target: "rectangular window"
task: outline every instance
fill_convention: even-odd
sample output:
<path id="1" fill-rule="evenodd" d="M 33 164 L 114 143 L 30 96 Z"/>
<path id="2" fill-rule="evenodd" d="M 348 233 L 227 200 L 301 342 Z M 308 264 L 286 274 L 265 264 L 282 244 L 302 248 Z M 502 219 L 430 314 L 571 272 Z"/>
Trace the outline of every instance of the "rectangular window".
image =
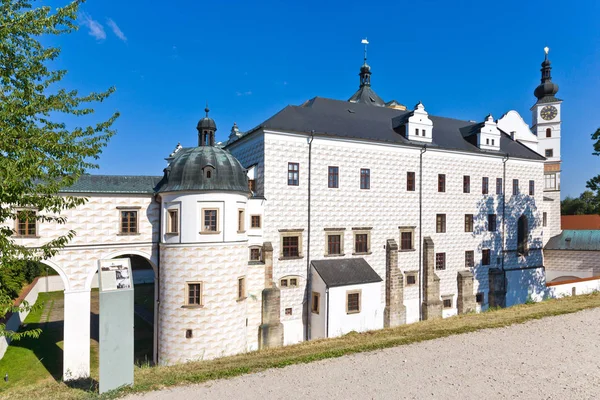
<path id="1" fill-rule="evenodd" d="M 178 233 L 178 221 L 179 223 L 178 214 L 178 210 L 174 209 L 170 210 L 168 210 L 168 215 L 167 213 L 168 218 L 167 225 L 167 233 Z"/>
<path id="2" fill-rule="evenodd" d="M 368 234 L 364 233 L 359 233 L 361 234 L 355 234 L 355 253 L 368 253 L 369 249 L 368 248 Z"/>
<path id="3" fill-rule="evenodd" d="M 292 287 L 296 287 L 298 286 L 298 282 L 297 278 L 290 278 L 289 281 L 289 286 Z"/>
<path id="4" fill-rule="evenodd" d="M 340 255 L 341 253 L 341 235 L 339 234 L 328 234 L 327 237 L 328 255 Z"/>
<path id="5" fill-rule="evenodd" d="M 488 231 L 494 232 L 494 230 L 495 232 L 497 227 L 496 224 L 496 214 L 488 214 Z"/>
<path id="6" fill-rule="evenodd" d="M 446 260 L 445 253 L 436 253 L 436 270 L 445 270 L 446 268 Z"/>
<path id="7" fill-rule="evenodd" d="M 502 178 L 497 178 L 496 181 L 496 193 L 497 195 L 501 195 L 503 192 L 503 185 Z"/>
<path id="8" fill-rule="evenodd" d="M 291 316 L 292 314 L 292 308 L 285 308 L 285 315 L 287 316 Z"/>
<path id="9" fill-rule="evenodd" d="M 281 279 L 280 284 L 281 287 L 288 287 L 288 279 Z"/>
<path id="10" fill-rule="evenodd" d="M 329 166 L 328 169 L 328 187 L 331 188 L 338 188 L 339 186 L 339 168 L 335 166 Z"/>
<path id="11" fill-rule="evenodd" d="M 464 220 L 465 228 L 465 232 L 473 232 L 473 214 L 465 214 L 465 222 Z"/>
<path id="12" fill-rule="evenodd" d="M 255 192 L 256 188 L 255 180 L 253 179 L 249 179 L 248 182 L 248 186 L 250 191 L 253 193 Z"/>
<path id="13" fill-rule="evenodd" d="M 238 300 L 242 300 L 246 298 L 246 288 L 245 277 L 241 277 L 239 278 L 238 279 Z"/>
<path id="14" fill-rule="evenodd" d="M 446 214 L 437 214 L 436 217 L 436 232 L 439 233 L 445 233 L 446 231 Z"/>
<path id="15" fill-rule="evenodd" d="M 513 179 L 513 195 L 518 195 L 519 193 L 519 183 L 518 179 Z"/>
<path id="16" fill-rule="evenodd" d="M 347 314 L 356 313 L 360 313 L 361 305 L 361 292 L 359 291 L 349 291 L 351 292 L 347 292 L 347 297 L 346 310 Z"/>
<path id="17" fill-rule="evenodd" d="M 487 195 L 489 191 L 489 182 L 488 177 L 483 177 L 482 180 L 482 194 Z"/>
<path id="18" fill-rule="evenodd" d="M 243 209 L 239 209 L 238 212 L 238 232 L 244 232 L 245 230 L 245 212 Z"/>
<path id="19" fill-rule="evenodd" d="M 317 314 L 319 314 L 320 308 L 320 293 L 316 292 L 312 292 L 312 303 L 311 307 L 312 313 Z"/>
<path id="20" fill-rule="evenodd" d="M 259 215 L 252 215 L 251 218 L 251 228 L 261 228 L 261 216 Z"/>
<path id="21" fill-rule="evenodd" d="M 543 227 L 547 227 L 547 212 L 543 212 Z"/>
<path id="22" fill-rule="evenodd" d="M 288 185 L 293 186 L 298 186 L 299 184 L 299 163 L 288 163 Z"/>
<path id="23" fill-rule="evenodd" d="M 217 221 L 218 209 L 203 209 L 203 232 L 218 232 L 218 225 Z"/>
<path id="24" fill-rule="evenodd" d="M 286 236 L 282 238 L 283 245 L 282 248 L 282 253 L 283 257 L 299 257 L 299 236 Z"/>
<path id="25" fill-rule="evenodd" d="M 251 248 L 250 251 L 250 260 L 253 261 L 260 261 L 261 257 L 260 252 L 260 248 Z"/>
<path id="26" fill-rule="evenodd" d="M 445 298 L 447 299 L 443 299 L 443 308 L 448 309 L 448 308 L 452 308 L 452 299 L 450 298 Z"/>
<path id="27" fill-rule="evenodd" d="M 121 229 L 120 234 L 138 234 L 138 215 L 137 211 L 129 210 L 121 210 L 120 214 L 121 216 Z"/>
<path id="28" fill-rule="evenodd" d="M 463 176 L 463 193 L 470 193 L 470 176 Z"/>
<path id="29" fill-rule="evenodd" d="M 17 212 L 17 217 L 15 223 L 17 236 L 24 237 L 37 237 L 37 228 L 36 211 L 32 210 L 21 210 Z"/>
<path id="30" fill-rule="evenodd" d="M 535 182 L 534 180 L 530 180 L 529 183 L 529 194 L 530 196 L 534 196 L 535 194 Z"/>
<path id="31" fill-rule="evenodd" d="M 413 232 L 409 231 L 403 231 L 405 232 L 401 232 L 401 250 L 412 250 L 413 248 Z"/>
<path id="32" fill-rule="evenodd" d="M 476 303 L 479 304 L 483 304 L 484 300 L 484 293 L 482 292 L 480 292 L 476 294 Z"/>
<path id="33" fill-rule="evenodd" d="M 474 251 L 470 250 L 471 251 L 465 251 L 465 268 L 473 268 L 474 266 Z"/>
<path id="34" fill-rule="evenodd" d="M 370 169 L 361 169 L 360 174 L 360 188 L 363 189 L 370 189 Z"/>
<path id="35" fill-rule="evenodd" d="M 553 149 L 545 149 L 545 157 L 548 158 L 554 157 L 553 156 Z"/>
<path id="36" fill-rule="evenodd" d="M 491 258 L 489 249 L 483 249 L 482 252 L 482 265 L 490 265 L 490 260 Z"/>
<path id="37" fill-rule="evenodd" d="M 407 191 L 415 191 L 415 172 L 407 172 Z"/>
<path id="38" fill-rule="evenodd" d="M 188 282 L 186 288 L 186 305 L 197 306 L 202 306 L 202 282 Z"/>
<path id="39" fill-rule="evenodd" d="M 411 286 L 416 285 L 417 281 L 417 274 L 415 273 L 406 273 L 406 284 L 407 286 Z"/>
<path id="40" fill-rule="evenodd" d="M 551 128 L 547 128 L 546 131 L 546 137 L 548 138 L 552 137 L 551 130 Z"/>
<path id="41" fill-rule="evenodd" d="M 556 174 L 547 174 L 544 176 L 545 180 L 545 189 L 555 189 L 556 187 Z"/>
<path id="42" fill-rule="evenodd" d="M 445 192 L 445 178 L 446 178 L 445 174 L 438 174 L 438 192 Z"/>

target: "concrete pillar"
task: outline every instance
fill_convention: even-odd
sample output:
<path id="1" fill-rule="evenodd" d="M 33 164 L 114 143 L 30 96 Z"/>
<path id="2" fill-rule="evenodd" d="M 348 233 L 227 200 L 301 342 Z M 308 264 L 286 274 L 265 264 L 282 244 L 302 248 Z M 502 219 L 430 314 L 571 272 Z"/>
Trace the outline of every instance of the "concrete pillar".
<path id="1" fill-rule="evenodd" d="M 388 239 L 386 246 L 386 305 L 384 311 L 384 327 L 393 327 L 406 323 L 406 308 L 403 303 L 403 290 L 404 286 L 402 273 L 398 267 L 398 246 L 394 239 Z"/>
<path id="2" fill-rule="evenodd" d="M 505 307 L 506 301 L 506 285 L 504 273 L 501 269 L 497 268 L 490 268 L 488 273 L 489 275 L 489 292 L 488 296 L 489 300 L 489 307 Z"/>
<path id="3" fill-rule="evenodd" d="M 283 344 L 283 325 L 280 320 L 281 307 L 280 290 L 273 282 L 273 248 L 270 242 L 263 243 L 263 260 L 265 264 L 265 288 L 262 292 L 262 323 L 259 327 L 259 349 L 282 346 Z"/>
<path id="4" fill-rule="evenodd" d="M 64 292 L 64 327 L 63 378 L 66 381 L 76 379 L 90 377 L 90 289 L 86 290 L 70 290 Z"/>
<path id="5" fill-rule="evenodd" d="M 461 270 L 463 271 L 458 271 L 457 276 L 458 291 L 457 302 L 458 314 L 462 314 L 476 311 L 476 301 L 475 296 L 473 292 L 474 282 L 474 278 L 472 273 L 468 270 Z"/>
<path id="6" fill-rule="evenodd" d="M 424 320 L 442 318 L 442 303 L 440 299 L 440 279 L 435 273 L 435 253 L 433 240 L 429 237 L 425 237 L 423 244 L 423 269 L 424 275 L 423 280 L 424 284 L 423 291 L 423 298 L 422 311 Z"/>

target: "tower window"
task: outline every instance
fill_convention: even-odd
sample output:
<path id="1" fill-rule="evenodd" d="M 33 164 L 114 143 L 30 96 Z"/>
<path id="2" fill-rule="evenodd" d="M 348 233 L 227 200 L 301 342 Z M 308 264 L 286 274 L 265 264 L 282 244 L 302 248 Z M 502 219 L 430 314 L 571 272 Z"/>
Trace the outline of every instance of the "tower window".
<path id="1" fill-rule="evenodd" d="M 546 131 L 546 137 L 548 138 L 552 137 L 551 130 L 551 128 L 547 128 Z"/>
<path id="2" fill-rule="evenodd" d="M 424 128 L 422 131 L 422 136 L 425 137 L 426 135 L 426 131 Z"/>
<path id="3" fill-rule="evenodd" d="M 545 177 L 545 189 L 555 189 L 556 187 L 556 174 L 546 174 Z"/>
<path id="4" fill-rule="evenodd" d="M 495 144 L 495 139 L 491 139 L 491 145 L 494 146 Z"/>
<path id="5" fill-rule="evenodd" d="M 486 145 L 489 145 L 489 138 L 486 138 Z"/>
<path id="6" fill-rule="evenodd" d="M 546 149 L 545 152 L 545 157 L 547 157 L 548 158 L 553 157 L 553 149 Z"/>
<path id="7" fill-rule="evenodd" d="M 203 222 L 202 226 L 203 228 L 202 233 L 213 232 L 218 232 L 218 226 L 217 219 L 218 209 L 203 209 Z"/>
<path id="8" fill-rule="evenodd" d="M 418 136 L 419 136 L 419 129 L 417 128 L 415 128 L 415 135 Z"/>

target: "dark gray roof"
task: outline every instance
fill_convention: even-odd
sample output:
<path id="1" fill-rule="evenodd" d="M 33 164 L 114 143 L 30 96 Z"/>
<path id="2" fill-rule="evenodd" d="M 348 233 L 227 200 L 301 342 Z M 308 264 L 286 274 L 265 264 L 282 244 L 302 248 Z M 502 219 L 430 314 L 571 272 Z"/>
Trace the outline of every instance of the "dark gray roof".
<path id="1" fill-rule="evenodd" d="M 237 159 L 226 150 L 211 145 L 191 148 L 183 148 L 177 152 L 174 159 L 166 170 L 166 176 L 160 184 L 158 190 L 160 192 L 187 191 L 225 191 L 249 193 L 247 175 L 244 169 Z M 203 169 L 207 166 L 214 168 L 210 178 L 206 178 Z"/>
<path id="2" fill-rule="evenodd" d="M 363 258 L 347 258 L 345 259 L 319 260 L 312 261 L 312 265 L 328 287 L 333 287 L 380 282 L 383 280 Z"/>
<path id="3" fill-rule="evenodd" d="M 128 176 L 106 175 L 82 175 L 76 183 L 70 187 L 61 190 L 60 193 L 112 193 L 135 194 L 150 194 L 154 193 L 155 188 L 162 178 L 161 176 Z"/>
<path id="4" fill-rule="evenodd" d="M 288 106 L 247 134 L 251 134 L 261 128 L 275 130 L 308 133 L 314 130 L 316 135 L 324 135 L 340 137 L 362 139 L 421 147 L 423 144 L 410 141 L 399 133 L 399 127 L 412 112 L 382 107 L 373 107 L 368 105 L 316 97 L 299 106 Z M 433 125 L 433 142 L 428 146 L 467 152 L 503 155 L 507 154 L 511 157 L 539 160 L 544 160 L 545 158 L 518 142 L 511 140 L 509 134 L 502 134 L 500 142 L 500 151 L 486 151 L 469 142 L 468 138 L 479 124 L 472 122 L 430 115 Z"/>
<path id="5" fill-rule="evenodd" d="M 373 105 L 381 107 L 385 107 L 385 102 L 378 96 L 370 86 L 366 85 L 360 87 L 356 93 L 355 92 L 348 101 L 354 103 L 359 103 L 369 105 Z"/>
<path id="6" fill-rule="evenodd" d="M 544 249 L 547 250 L 591 250 L 600 251 L 600 230 L 564 230 L 558 235 L 550 238 Z M 599 261 L 600 259 L 600 253 L 599 255 Z"/>

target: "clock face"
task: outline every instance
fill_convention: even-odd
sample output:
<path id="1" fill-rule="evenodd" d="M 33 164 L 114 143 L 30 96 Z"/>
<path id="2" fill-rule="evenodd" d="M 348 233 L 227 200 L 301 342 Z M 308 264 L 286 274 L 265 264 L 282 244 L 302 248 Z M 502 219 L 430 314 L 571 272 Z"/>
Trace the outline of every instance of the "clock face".
<path id="1" fill-rule="evenodd" d="M 553 119 L 557 116 L 557 108 L 553 106 L 547 106 L 543 107 L 540 113 L 541 117 L 545 120 L 549 121 Z"/>

